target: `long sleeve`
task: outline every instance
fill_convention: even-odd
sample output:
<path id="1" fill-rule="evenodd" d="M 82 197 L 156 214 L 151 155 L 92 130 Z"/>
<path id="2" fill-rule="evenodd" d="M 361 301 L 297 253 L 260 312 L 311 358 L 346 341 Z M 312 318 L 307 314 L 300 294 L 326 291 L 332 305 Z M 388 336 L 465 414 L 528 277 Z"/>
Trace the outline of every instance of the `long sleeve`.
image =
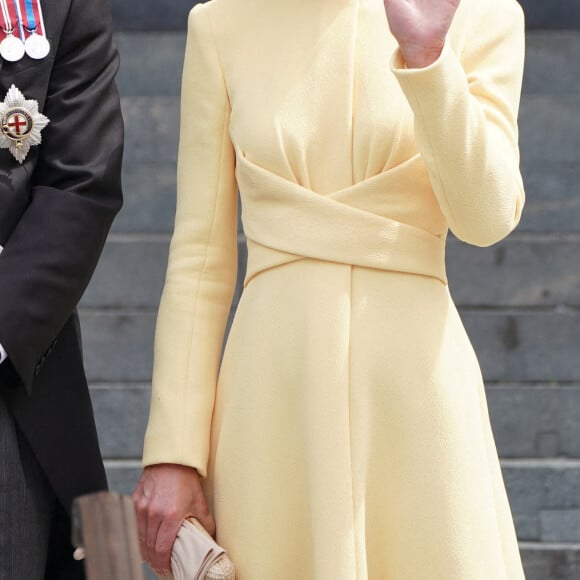
<path id="1" fill-rule="evenodd" d="M 73 0 L 61 34 L 42 112 L 50 119 L 50 124 L 43 130 L 42 145 L 30 153 L 22 168 L 33 171 L 31 192 L 19 191 L 23 199 L 29 194 L 30 201 L 9 234 L 0 261 L 0 341 L 6 350 L 20 382 L 28 391 L 32 390 L 35 377 L 51 352 L 58 335 L 75 308 L 91 278 L 113 219 L 122 205 L 121 168 L 123 148 L 123 124 L 115 77 L 120 59 L 113 43 L 111 15 L 106 2 Z"/>
<path id="2" fill-rule="evenodd" d="M 230 105 L 206 6 L 196 5 L 190 14 L 182 87 L 180 143 L 179 148 L 176 220 L 171 245 L 166 279 L 157 320 L 151 407 L 144 452 L 144 466 L 159 463 L 174 463 L 192 466 L 205 476 L 209 449 L 209 440 L 220 356 L 227 318 L 234 291 L 237 265 L 237 191 L 235 177 L 234 151 L 229 136 Z"/>
<path id="3" fill-rule="evenodd" d="M 405 69 L 399 50 L 395 53 L 391 65 L 414 113 L 416 143 L 428 170 L 435 195 L 451 229 L 458 238 L 475 245 L 488 246 L 502 239 L 518 224 L 524 202 L 524 191 L 519 165 L 517 118 L 523 71 L 524 51 L 524 23 L 522 10 L 514 0 L 503 0 L 499 2 L 468 2 L 457 15 L 456 36 L 450 34 L 441 56 L 435 63 L 423 69 Z"/>

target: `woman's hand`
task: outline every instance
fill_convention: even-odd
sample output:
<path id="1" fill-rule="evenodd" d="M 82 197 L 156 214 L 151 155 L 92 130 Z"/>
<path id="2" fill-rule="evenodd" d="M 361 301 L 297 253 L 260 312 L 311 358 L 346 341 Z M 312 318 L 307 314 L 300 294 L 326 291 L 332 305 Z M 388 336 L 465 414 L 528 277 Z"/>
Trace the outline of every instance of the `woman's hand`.
<path id="1" fill-rule="evenodd" d="M 194 469 L 186 466 L 170 464 L 160 464 L 145 468 L 132 497 L 136 510 L 137 516 L 139 540 L 142 557 L 158 574 L 169 575 L 171 570 L 171 551 L 179 529 L 185 518 L 194 516 L 211 535 L 215 535 L 215 522 L 208 510 L 201 486 L 199 473 Z"/>
<path id="2" fill-rule="evenodd" d="M 432 64 L 441 54 L 449 28 L 461 0 L 383 0 L 389 25 L 391 32 L 398 42 L 404 59 L 409 68 L 421 68 Z"/>

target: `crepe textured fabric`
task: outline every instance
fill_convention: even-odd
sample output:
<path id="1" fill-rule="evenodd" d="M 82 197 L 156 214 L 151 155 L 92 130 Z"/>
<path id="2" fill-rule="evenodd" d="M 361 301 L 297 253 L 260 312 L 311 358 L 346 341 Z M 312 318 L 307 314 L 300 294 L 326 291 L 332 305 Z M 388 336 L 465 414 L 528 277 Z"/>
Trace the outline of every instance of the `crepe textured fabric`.
<path id="1" fill-rule="evenodd" d="M 517 225 L 524 201 L 516 127 L 524 54 L 522 11 L 514 0 L 462 0 L 440 59 L 423 70 L 406 69 L 389 30 L 381 0 L 214 0 L 191 11 L 184 69 L 176 221 L 156 335 L 152 403 L 145 445 L 144 465 L 171 462 L 194 466 L 205 476 L 205 489 L 217 522 L 218 542 L 226 548 L 241 580 L 521 580 L 523 572 L 492 433 L 478 363 L 451 298 L 445 279 L 444 244 L 448 228 L 467 243 L 486 246 L 501 240 Z M 240 189 L 249 256 L 246 282 L 218 375 L 221 346 L 236 275 L 236 185 Z"/>
<path id="2" fill-rule="evenodd" d="M 225 554 L 225 550 L 214 541 L 197 520 L 185 520 L 181 526 L 172 549 L 171 564 L 174 580 L 235 580 L 235 571 L 231 562 Z"/>

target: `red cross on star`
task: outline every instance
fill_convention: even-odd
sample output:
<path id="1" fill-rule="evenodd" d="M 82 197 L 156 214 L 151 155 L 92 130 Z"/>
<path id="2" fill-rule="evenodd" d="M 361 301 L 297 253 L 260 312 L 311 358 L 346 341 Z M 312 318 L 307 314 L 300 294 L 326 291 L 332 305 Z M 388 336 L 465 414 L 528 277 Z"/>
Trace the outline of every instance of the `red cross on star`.
<path id="1" fill-rule="evenodd" d="M 23 134 L 22 129 L 23 127 L 25 131 L 28 127 L 28 123 L 25 117 L 18 114 L 14 114 L 8 123 L 8 127 L 14 130 L 14 132 L 17 136 L 21 136 Z"/>

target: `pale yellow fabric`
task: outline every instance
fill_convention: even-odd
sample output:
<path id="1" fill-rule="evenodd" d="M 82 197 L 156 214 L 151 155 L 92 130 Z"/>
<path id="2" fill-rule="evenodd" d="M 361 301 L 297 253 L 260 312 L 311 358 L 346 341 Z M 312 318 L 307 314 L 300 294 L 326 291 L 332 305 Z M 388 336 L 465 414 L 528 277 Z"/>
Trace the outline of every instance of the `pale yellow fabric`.
<path id="1" fill-rule="evenodd" d="M 217 520 L 218 540 L 228 551 L 242 580 L 521 580 L 523 572 L 489 421 L 479 366 L 446 286 L 443 248 L 448 227 L 465 242 L 485 246 L 504 238 L 517 224 L 524 201 L 519 165 L 516 122 L 523 64 L 523 16 L 516 0 L 462 0 L 440 60 L 425 69 L 406 69 L 387 26 L 382 0 L 212 0 L 191 12 L 184 73 L 176 223 L 157 328 L 151 414 L 145 444 L 144 465 L 172 462 L 194 466 L 205 476 L 205 489 Z M 249 255 L 246 283 L 218 374 L 221 345 L 236 275 L 236 185 L 240 190 Z"/>

